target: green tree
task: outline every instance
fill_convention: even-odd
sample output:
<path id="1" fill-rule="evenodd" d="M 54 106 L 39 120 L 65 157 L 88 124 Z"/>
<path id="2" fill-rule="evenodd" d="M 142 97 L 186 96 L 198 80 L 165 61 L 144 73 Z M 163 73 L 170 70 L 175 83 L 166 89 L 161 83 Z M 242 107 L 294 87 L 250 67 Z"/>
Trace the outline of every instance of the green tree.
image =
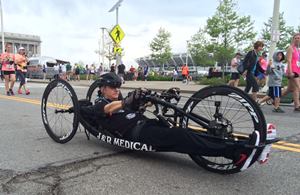
<path id="1" fill-rule="evenodd" d="M 152 52 L 151 56 L 154 60 L 154 61 L 160 65 L 164 65 L 167 61 L 171 59 L 172 52 L 171 54 L 170 40 L 171 34 L 164 29 L 162 28 L 160 28 L 157 35 L 154 38 L 150 44 L 150 48 Z"/>
<path id="2" fill-rule="evenodd" d="M 190 42 L 189 40 L 188 48 L 189 52 L 191 55 L 195 63 L 196 64 L 201 65 L 205 65 L 205 66 L 209 65 L 213 65 L 214 63 L 213 57 L 212 52 L 213 54 L 213 48 L 209 41 L 208 41 L 207 37 L 209 37 L 210 36 L 206 33 L 205 28 L 200 28 L 198 32 L 194 35 L 192 36 Z"/>
<path id="3" fill-rule="evenodd" d="M 216 51 L 215 49 L 214 53 L 216 54 L 215 56 L 220 63 L 228 62 L 232 57 L 234 50 L 239 49 L 249 42 L 252 42 L 256 35 L 254 31 L 253 22 L 249 16 L 239 16 L 236 10 L 238 4 L 233 0 L 220 0 L 220 2 L 215 13 L 212 17 L 207 20 L 207 27 L 206 29 L 208 34 L 213 38 L 217 40 L 215 44 Z"/>
<path id="4" fill-rule="evenodd" d="M 277 48 L 285 50 L 288 46 L 290 43 L 292 35 L 293 37 L 294 32 L 294 28 L 286 25 L 286 21 L 284 19 L 284 12 L 281 12 L 279 16 L 279 29 L 280 35 L 279 40 L 277 43 Z M 266 48 L 269 48 L 271 43 L 271 32 L 272 22 L 272 18 L 271 16 L 268 20 L 268 22 L 264 23 L 264 27 L 262 30 L 262 37 L 265 41 L 264 42 L 266 46 Z"/>

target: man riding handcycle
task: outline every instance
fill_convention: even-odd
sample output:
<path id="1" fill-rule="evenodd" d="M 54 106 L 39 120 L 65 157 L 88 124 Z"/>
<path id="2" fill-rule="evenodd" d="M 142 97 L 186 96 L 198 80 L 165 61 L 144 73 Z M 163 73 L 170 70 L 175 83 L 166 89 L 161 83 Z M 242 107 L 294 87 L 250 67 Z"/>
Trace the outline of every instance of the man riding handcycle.
<path id="1" fill-rule="evenodd" d="M 269 151 L 263 151 L 266 145 L 271 143 L 271 141 L 267 141 L 266 124 L 262 113 L 255 103 L 246 95 L 240 90 L 233 88 L 224 86 L 220 87 L 209 87 L 199 91 L 189 98 L 184 107 L 180 108 L 176 105 L 181 97 L 177 88 L 172 88 L 160 94 L 155 93 L 145 89 L 140 89 L 132 91 L 123 99 L 120 94 L 121 80 L 115 73 L 106 73 L 97 82 L 99 87 L 98 96 L 94 104 L 87 100 L 72 100 L 74 105 L 63 108 L 59 107 L 55 109 L 56 114 L 67 113 L 76 113 L 76 119 L 91 133 L 103 141 L 116 145 L 122 146 L 119 141 L 110 141 L 114 139 L 120 139 L 132 146 L 127 148 L 139 150 L 133 147 L 135 143 L 140 143 L 144 144 L 155 151 L 169 151 L 189 154 L 196 163 L 208 170 L 220 173 L 235 173 L 246 169 L 252 165 L 256 160 L 265 161 L 268 155 Z M 68 83 L 60 80 L 47 90 L 46 88 L 44 96 L 48 96 L 53 89 L 58 86 L 69 90 L 67 93 L 75 96 Z M 45 110 L 47 107 L 48 98 L 43 98 L 42 107 L 43 121 L 49 135 L 53 138 L 53 133 L 49 127 Z M 151 119 L 143 114 L 147 106 L 154 106 L 155 110 L 152 112 L 157 118 Z M 173 115 L 167 112 L 173 109 Z M 73 135 L 66 135 L 73 137 L 75 133 L 72 130 Z M 273 138 L 272 142 L 277 141 Z M 175 103 L 171 102 L 175 99 Z"/>

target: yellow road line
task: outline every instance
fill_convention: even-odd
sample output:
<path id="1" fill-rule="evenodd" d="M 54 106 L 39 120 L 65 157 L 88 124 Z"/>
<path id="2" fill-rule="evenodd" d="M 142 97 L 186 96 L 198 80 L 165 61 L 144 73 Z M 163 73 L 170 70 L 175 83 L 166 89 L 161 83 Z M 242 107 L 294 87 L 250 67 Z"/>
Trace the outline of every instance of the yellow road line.
<path id="1" fill-rule="evenodd" d="M 0 95 L 0 98 L 11 100 L 17 101 L 20 102 L 33 103 L 31 104 L 41 105 L 41 102 L 39 100 L 33 99 L 24 98 L 13 96 L 8 96 Z M 66 109 L 65 110 L 70 108 L 70 106 L 66 105 L 53 103 L 49 102 L 47 102 L 47 107 L 62 109 Z"/>
<path id="2" fill-rule="evenodd" d="M 284 141 L 280 141 L 275 144 L 280 145 L 286 146 L 298 148 L 300 149 L 300 144 L 296 144 L 290 143 Z"/>
<path id="3" fill-rule="evenodd" d="M 300 153 L 300 144 L 289 143 L 284 141 L 280 141 L 272 145 L 272 148 L 276 149 L 285 150 L 289 151 L 296 152 Z M 41 105 L 41 104 L 40 100 L 24 98 L 21 97 L 11 96 L 0 95 L 0 98 L 5 99 L 11 100 L 28 103 L 39 105 Z M 70 106 L 61 104 L 57 104 L 48 102 L 47 106 L 49 107 L 62 109 L 66 109 L 70 108 Z M 188 126 L 194 130 L 205 131 L 207 130 L 203 128 L 191 125 Z M 248 136 L 241 134 L 236 134 L 236 136 L 247 137 L 249 137 Z"/>
<path id="4" fill-rule="evenodd" d="M 272 147 L 272 148 L 284 150 L 295 152 L 296 152 L 300 153 L 300 149 L 290 147 L 286 146 L 282 146 L 277 144 L 273 144 Z"/>

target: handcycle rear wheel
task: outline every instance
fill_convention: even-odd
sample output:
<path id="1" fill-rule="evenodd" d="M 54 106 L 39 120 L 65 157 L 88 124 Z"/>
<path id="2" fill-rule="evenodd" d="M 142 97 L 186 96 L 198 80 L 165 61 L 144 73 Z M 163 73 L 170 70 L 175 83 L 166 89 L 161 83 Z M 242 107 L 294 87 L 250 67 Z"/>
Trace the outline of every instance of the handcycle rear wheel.
<path id="1" fill-rule="evenodd" d="M 48 134 L 54 141 L 62 144 L 67 142 L 71 140 L 75 134 L 77 130 L 79 123 L 78 116 L 78 112 L 79 108 L 78 101 L 76 94 L 74 90 L 69 83 L 65 81 L 60 79 L 56 79 L 49 83 L 46 88 L 43 94 L 41 107 L 42 117 L 43 123 Z"/>
<path id="2" fill-rule="evenodd" d="M 197 92 L 188 100 L 183 108 L 185 112 L 204 117 L 210 121 L 214 120 L 214 114 L 216 110 L 215 102 L 217 101 L 221 103 L 220 108 L 220 112 L 226 120 L 230 121 L 232 139 L 245 140 L 245 141 L 249 140 L 249 135 L 253 133 L 254 129 L 258 131 L 260 135 L 260 144 L 264 144 L 266 139 L 266 122 L 263 114 L 257 104 L 253 101 L 251 97 L 239 89 L 227 86 L 218 86 L 216 87 L 207 87 Z M 200 166 L 210 171 L 225 174 L 238 173 L 243 165 L 235 165 L 233 160 L 222 157 L 210 157 L 198 155 L 190 155 L 191 158 Z M 200 125 L 186 117 L 181 118 L 181 126 L 185 128 L 190 128 L 196 131 L 207 133 L 208 131 Z M 263 150 L 258 147 L 251 162 L 250 166 L 255 162 L 262 151 Z"/>

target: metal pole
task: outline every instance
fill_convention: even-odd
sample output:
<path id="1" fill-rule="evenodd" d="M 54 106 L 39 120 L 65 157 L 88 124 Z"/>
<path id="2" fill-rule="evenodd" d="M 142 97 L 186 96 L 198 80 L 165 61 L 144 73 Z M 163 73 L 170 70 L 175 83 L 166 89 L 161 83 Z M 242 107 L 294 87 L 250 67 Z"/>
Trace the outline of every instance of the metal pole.
<path id="1" fill-rule="evenodd" d="M 272 57 L 276 47 L 276 45 L 279 39 L 279 16 L 280 0 L 274 0 L 273 16 L 272 21 L 271 38 L 271 42 L 269 54 L 269 59 L 272 59 Z"/>
<path id="2" fill-rule="evenodd" d="M 274 0 L 273 14 L 272 19 L 271 36 L 271 43 L 269 53 L 269 60 L 272 60 L 274 51 L 275 51 L 276 45 L 279 39 L 280 34 L 279 29 L 279 16 L 280 0 Z M 267 92 L 268 88 L 268 78 L 269 80 L 268 76 L 266 79 L 266 83 L 262 90 L 262 92 Z"/>
<path id="3" fill-rule="evenodd" d="M 121 64 L 121 54 L 120 56 L 117 52 L 116 57 L 116 67 Z M 116 9 L 116 25 L 118 25 L 118 15 L 119 5 Z M 117 46 L 120 47 L 120 45 Z"/>
<path id="4" fill-rule="evenodd" d="M 119 8 L 117 6 L 116 11 L 116 25 L 118 25 L 118 12 Z"/>
<path id="5" fill-rule="evenodd" d="M 102 51 L 100 52 L 102 56 L 102 63 L 104 67 L 105 52 L 105 43 L 104 45 L 105 40 L 104 33 L 106 32 L 104 32 L 106 28 L 105 27 L 101 27 L 102 33 Z M 100 44 L 99 46 L 99 52 L 100 50 Z"/>
<path id="6" fill-rule="evenodd" d="M 5 51 L 4 40 L 4 34 L 3 19 L 3 13 L 2 4 L 2 0 L 0 0 L 0 7 L 1 11 L 0 9 L 1 13 L 1 28 L 2 42 L 2 53 L 6 52 Z"/>

